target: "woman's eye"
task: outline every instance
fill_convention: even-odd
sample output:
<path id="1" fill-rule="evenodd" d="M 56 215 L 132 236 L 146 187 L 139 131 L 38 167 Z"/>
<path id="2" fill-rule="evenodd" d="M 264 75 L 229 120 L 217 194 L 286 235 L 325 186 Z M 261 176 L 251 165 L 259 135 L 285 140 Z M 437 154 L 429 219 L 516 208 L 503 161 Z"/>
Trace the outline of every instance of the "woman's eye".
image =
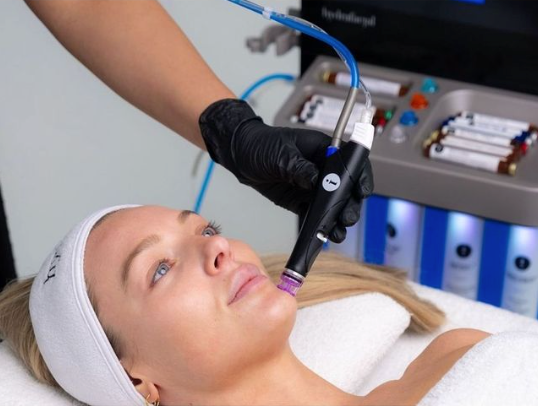
<path id="1" fill-rule="evenodd" d="M 221 227 L 215 223 L 211 222 L 203 229 L 202 234 L 205 237 L 210 237 L 218 235 L 221 233 Z"/>
<path id="2" fill-rule="evenodd" d="M 170 265 L 164 262 L 160 262 L 156 270 L 152 279 L 152 285 L 154 284 L 167 273 L 170 269 Z"/>

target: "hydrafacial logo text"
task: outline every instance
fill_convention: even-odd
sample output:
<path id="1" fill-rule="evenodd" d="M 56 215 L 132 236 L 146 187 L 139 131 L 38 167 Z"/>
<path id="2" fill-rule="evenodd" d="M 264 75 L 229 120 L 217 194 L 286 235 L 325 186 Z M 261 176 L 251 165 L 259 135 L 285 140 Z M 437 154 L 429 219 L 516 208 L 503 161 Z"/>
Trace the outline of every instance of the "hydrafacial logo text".
<path id="1" fill-rule="evenodd" d="M 56 276 L 56 269 L 59 262 L 61 258 L 61 256 L 58 251 L 55 251 L 54 255 L 51 261 L 48 272 L 47 273 L 47 277 L 43 284 L 47 283 L 48 281 Z"/>
<path id="2" fill-rule="evenodd" d="M 376 15 L 366 16 L 358 15 L 352 11 L 348 12 L 344 12 L 339 9 L 331 10 L 326 7 L 322 7 L 321 14 L 322 18 L 330 22 L 343 22 L 357 25 L 363 28 L 374 28 L 376 25 Z"/>

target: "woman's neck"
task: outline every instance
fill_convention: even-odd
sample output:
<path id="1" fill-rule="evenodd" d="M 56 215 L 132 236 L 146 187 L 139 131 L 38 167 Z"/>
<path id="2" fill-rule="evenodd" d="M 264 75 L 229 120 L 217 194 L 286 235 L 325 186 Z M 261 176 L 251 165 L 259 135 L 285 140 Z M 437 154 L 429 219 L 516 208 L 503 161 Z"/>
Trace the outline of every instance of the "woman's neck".
<path id="1" fill-rule="evenodd" d="M 331 406 L 344 405 L 349 406 L 362 404 L 361 397 L 351 395 L 342 391 L 313 372 L 297 359 L 288 345 L 282 353 L 264 362 L 243 371 L 231 380 L 232 383 L 213 392 L 195 395 L 191 399 L 187 399 L 183 396 L 179 399 L 172 396 L 162 396 L 162 405 L 173 404 L 238 405 L 261 406 L 282 405 L 311 406 L 316 405 Z"/>

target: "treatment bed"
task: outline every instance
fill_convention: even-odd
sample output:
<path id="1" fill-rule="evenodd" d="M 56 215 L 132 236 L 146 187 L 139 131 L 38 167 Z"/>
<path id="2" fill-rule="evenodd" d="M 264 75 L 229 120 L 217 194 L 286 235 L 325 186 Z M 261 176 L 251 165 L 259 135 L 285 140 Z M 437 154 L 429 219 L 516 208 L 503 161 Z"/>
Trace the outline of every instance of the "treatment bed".
<path id="1" fill-rule="evenodd" d="M 400 378 L 408 364 L 438 335 L 447 330 L 464 327 L 480 329 L 495 334 L 472 348 L 420 402 L 420 406 L 445 405 L 478 405 L 538 404 L 538 321 L 481 303 L 468 300 L 439 290 L 412 284 L 418 294 L 439 306 L 447 315 L 447 323 L 433 334 L 419 335 L 406 331 L 410 318 L 409 313 L 392 299 L 377 293 L 364 294 L 317 305 L 300 310 L 290 340 L 295 353 L 308 367 L 343 390 L 359 395 L 364 395 L 383 382 Z M 2 404 L 14 406 L 32 405 L 49 406 L 82 405 L 65 394 L 39 383 L 31 377 L 5 343 L 0 343 L 0 364 L 2 379 L 0 383 L 0 400 Z"/>

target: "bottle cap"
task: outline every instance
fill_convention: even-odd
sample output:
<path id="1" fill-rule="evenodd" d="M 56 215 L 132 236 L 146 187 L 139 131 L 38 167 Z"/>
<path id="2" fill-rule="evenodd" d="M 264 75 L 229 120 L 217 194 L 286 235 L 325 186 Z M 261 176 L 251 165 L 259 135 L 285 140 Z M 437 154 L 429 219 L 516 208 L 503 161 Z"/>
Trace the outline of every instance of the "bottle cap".
<path id="1" fill-rule="evenodd" d="M 412 97 L 410 103 L 411 107 L 414 109 L 424 109 L 428 107 L 429 106 L 429 102 L 425 96 L 423 94 L 419 93 L 415 93 Z"/>
<path id="2" fill-rule="evenodd" d="M 406 133 L 404 128 L 400 125 L 395 125 L 392 129 L 389 137 L 391 141 L 398 144 L 406 141 L 408 137 Z"/>
<path id="3" fill-rule="evenodd" d="M 422 86 L 421 91 L 427 93 L 433 93 L 437 92 L 439 88 L 437 82 L 432 78 L 424 78 Z"/>
<path id="4" fill-rule="evenodd" d="M 405 126 L 413 126 L 417 124 L 419 120 L 414 111 L 409 110 L 404 112 L 400 118 L 400 124 L 401 124 Z"/>

